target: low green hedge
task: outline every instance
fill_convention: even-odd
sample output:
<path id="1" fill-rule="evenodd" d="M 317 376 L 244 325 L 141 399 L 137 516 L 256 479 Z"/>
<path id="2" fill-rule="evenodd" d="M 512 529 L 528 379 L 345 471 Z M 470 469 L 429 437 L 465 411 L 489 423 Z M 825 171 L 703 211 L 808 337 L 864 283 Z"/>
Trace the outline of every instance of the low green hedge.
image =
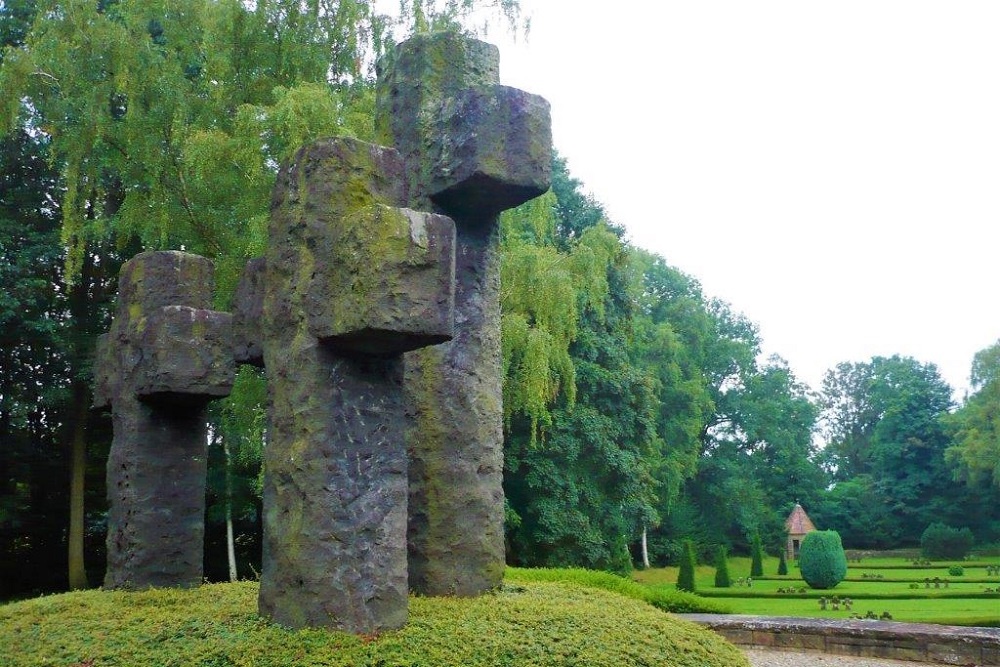
<path id="1" fill-rule="evenodd" d="M 132 593 L 96 590 L 49 596 L 0 606 L 0 637 L 5 667 L 48 665 L 198 665 L 206 667 L 337 666 L 408 667 L 524 665 L 538 667 L 575 664 L 598 667 L 628 665 L 661 665 L 665 667 L 748 667 L 743 653 L 710 631 L 666 615 L 644 603 L 587 586 L 562 583 L 530 582 L 522 579 L 495 593 L 474 598 L 410 598 L 410 622 L 401 630 L 367 638 L 321 629 L 292 631 L 259 618 L 256 613 L 258 589 L 257 583 L 213 584 L 190 590 L 163 589 Z"/>
<path id="2" fill-rule="evenodd" d="M 610 591 L 626 597 L 645 602 L 661 610 L 676 613 L 731 613 L 730 607 L 717 601 L 707 599 L 695 594 L 676 590 L 670 585 L 644 585 L 607 572 L 573 568 L 558 568 L 535 569 L 507 568 L 505 582 L 563 582 Z"/>
<path id="3" fill-rule="evenodd" d="M 811 589 L 805 593 L 779 593 L 775 591 L 755 591 L 751 589 L 722 589 L 704 590 L 699 595 L 709 598 L 743 598 L 750 599 L 754 598 L 773 599 L 818 599 L 822 597 L 830 598 L 835 595 L 842 597 L 848 597 L 854 600 L 890 600 L 913 599 L 929 600 L 936 599 L 995 599 L 1000 601 L 1000 593 L 989 593 L 978 591 L 969 592 L 951 591 L 944 589 L 929 592 L 922 588 L 917 592 L 912 591 L 881 593 L 868 592 L 856 593 L 839 593 L 835 590 Z"/>

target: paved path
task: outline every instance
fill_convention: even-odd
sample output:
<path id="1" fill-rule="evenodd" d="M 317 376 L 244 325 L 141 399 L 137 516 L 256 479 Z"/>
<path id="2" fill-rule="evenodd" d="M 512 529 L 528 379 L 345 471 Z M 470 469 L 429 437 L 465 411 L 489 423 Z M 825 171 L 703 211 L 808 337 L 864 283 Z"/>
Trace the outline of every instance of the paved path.
<path id="1" fill-rule="evenodd" d="M 763 649 L 743 649 L 753 667 L 918 667 L 927 667 L 927 663 L 923 663 L 877 658 L 856 657 L 826 654 L 817 652 L 799 652 L 779 651 Z"/>

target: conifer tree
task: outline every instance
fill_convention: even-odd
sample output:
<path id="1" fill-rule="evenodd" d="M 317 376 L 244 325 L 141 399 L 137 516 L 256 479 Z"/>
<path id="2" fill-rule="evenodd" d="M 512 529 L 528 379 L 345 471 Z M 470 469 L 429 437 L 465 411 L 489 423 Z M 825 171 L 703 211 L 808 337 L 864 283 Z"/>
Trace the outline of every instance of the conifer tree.
<path id="1" fill-rule="evenodd" d="M 679 573 L 676 586 L 678 590 L 694 592 L 696 588 L 695 583 L 695 560 L 693 543 L 689 540 L 685 540 L 683 544 Z"/>
<path id="2" fill-rule="evenodd" d="M 785 551 L 781 549 L 779 559 L 779 563 L 777 573 L 780 576 L 788 574 L 787 564 L 785 556 Z"/>
<path id="3" fill-rule="evenodd" d="M 752 543 L 752 559 L 750 575 L 752 577 L 763 577 L 763 549 L 760 536 L 758 534 L 754 536 Z"/>
<path id="4" fill-rule="evenodd" d="M 720 544 L 718 551 L 716 564 L 715 583 L 715 587 L 722 588 L 727 588 L 731 586 L 731 581 L 728 569 L 726 547 Z"/>

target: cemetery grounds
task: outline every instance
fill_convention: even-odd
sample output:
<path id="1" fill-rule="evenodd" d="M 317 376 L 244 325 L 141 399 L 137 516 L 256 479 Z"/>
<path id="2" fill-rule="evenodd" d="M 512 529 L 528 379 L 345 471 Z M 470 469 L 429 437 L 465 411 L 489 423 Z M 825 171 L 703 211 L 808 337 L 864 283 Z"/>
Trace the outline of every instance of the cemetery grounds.
<path id="1" fill-rule="evenodd" d="M 714 585 L 715 566 L 699 565 L 696 569 L 696 593 L 722 603 L 733 613 L 738 614 L 846 619 L 873 615 L 898 621 L 971 626 L 1000 627 L 1000 576 L 994 568 L 989 575 L 987 567 L 1000 568 L 1000 556 L 974 557 L 965 561 L 938 561 L 916 564 L 913 559 L 897 557 L 875 557 L 849 561 L 847 577 L 832 590 L 811 590 L 801 578 L 796 563 L 788 563 L 788 575 L 777 576 L 778 560 L 775 556 L 764 559 L 764 576 L 746 584 L 751 564 L 749 557 L 732 557 L 727 561 L 733 587 L 717 589 Z M 636 571 L 633 578 L 653 590 L 674 590 L 678 574 L 677 566 Z M 951 567 L 962 567 L 962 575 L 948 574 Z M 844 598 L 851 598 L 850 609 L 844 603 Z M 821 605 L 821 598 L 825 598 L 825 610 Z"/>

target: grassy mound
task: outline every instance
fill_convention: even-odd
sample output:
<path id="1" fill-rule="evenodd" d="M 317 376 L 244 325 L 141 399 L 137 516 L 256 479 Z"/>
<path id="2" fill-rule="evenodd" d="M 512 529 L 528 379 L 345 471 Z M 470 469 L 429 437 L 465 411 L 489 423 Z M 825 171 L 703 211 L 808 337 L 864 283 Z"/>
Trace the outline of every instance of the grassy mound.
<path id="1" fill-rule="evenodd" d="M 44 597 L 0 606 L 0 646 L 8 647 L 5 665 L 90 665 L 201 665 L 206 667 L 290 665 L 307 666 L 435 667 L 440 665 L 491 666 L 586 665 L 590 666 L 655 665 L 683 667 L 747 667 L 742 654 L 715 634 L 666 615 L 643 602 L 593 588 L 566 583 L 528 582 L 507 584 L 500 592 L 472 599 L 411 597 L 409 624 L 404 629 L 368 639 L 326 630 L 291 631 L 256 617 L 257 583 L 213 584 L 190 590 L 153 590 L 135 593 L 88 591 Z"/>

